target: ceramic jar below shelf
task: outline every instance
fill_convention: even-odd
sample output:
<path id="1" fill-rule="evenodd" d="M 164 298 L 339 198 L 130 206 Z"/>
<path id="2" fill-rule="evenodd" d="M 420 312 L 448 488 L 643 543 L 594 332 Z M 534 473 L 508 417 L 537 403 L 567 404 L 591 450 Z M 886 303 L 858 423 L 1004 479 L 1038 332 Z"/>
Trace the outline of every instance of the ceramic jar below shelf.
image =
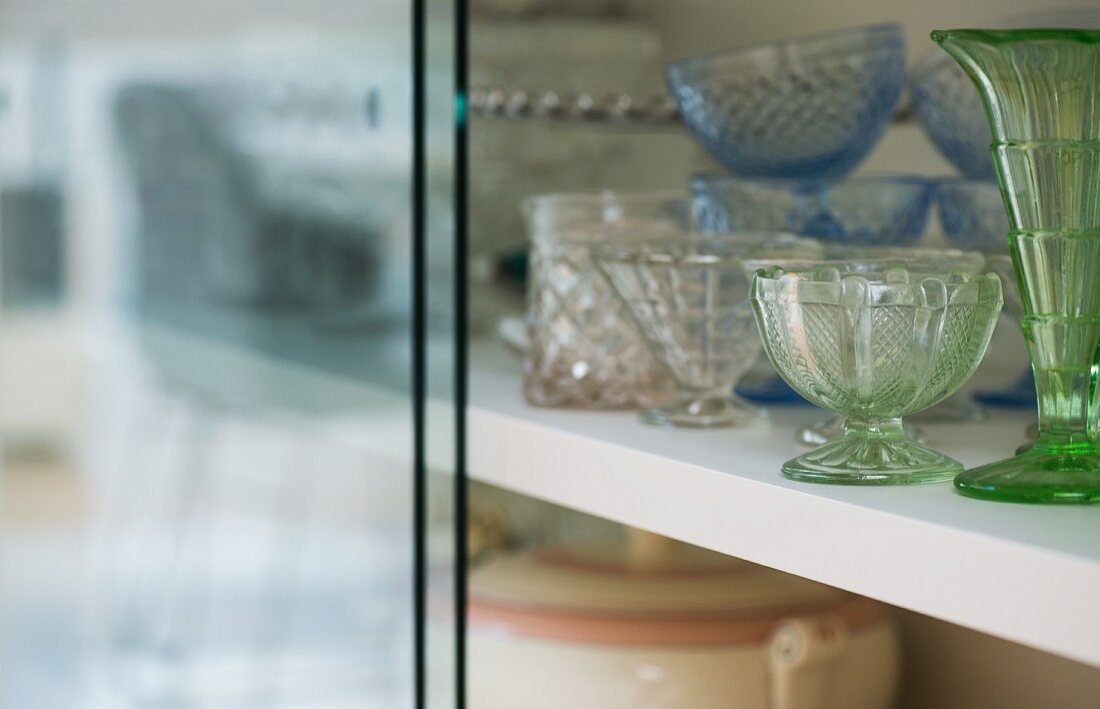
<path id="1" fill-rule="evenodd" d="M 542 551 L 503 556 L 474 570 L 471 575 L 468 646 L 470 704 L 481 709 L 511 709 L 519 703 L 527 709 L 634 709 L 651 707 L 753 709 L 885 709 L 892 705 L 898 676 L 899 651 L 895 628 L 881 603 L 731 558 L 696 550 L 697 554 L 682 555 L 675 564 L 623 563 L 608 555 Z"/>

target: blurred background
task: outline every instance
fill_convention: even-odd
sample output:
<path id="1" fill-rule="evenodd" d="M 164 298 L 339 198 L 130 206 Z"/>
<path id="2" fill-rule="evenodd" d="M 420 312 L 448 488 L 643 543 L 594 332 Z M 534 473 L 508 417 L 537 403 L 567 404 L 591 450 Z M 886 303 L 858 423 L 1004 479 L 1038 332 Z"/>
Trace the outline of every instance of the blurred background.
<path id="1" fill-rule="evenodd" d="M 0 426 L 2 450 L 3 707 L 409 707 L 413 681 L 412 124 L 412 9 L 404 0 L 96 0 L 0 1 Z M 449 188 L 451 28 L 442 26 L 432 41 L 444 135 L 430 144 L 431 181 L 441 199 Z M 448 396 L 450 335 L 441 335 L 432 387 Z M 439 550 L 448 549 L 448 486 L 439 485 L 435 517 Z M 441 249 L 450 252 L 451 206 L 430 201 Z M 434 296 L 433 323 L 450 328 L 450 291 Z M 432 265 L 447 284 L 454 273 L 445 252 Z M 432 3 L 440 22 L 452 22 L 447 4 Z"/>

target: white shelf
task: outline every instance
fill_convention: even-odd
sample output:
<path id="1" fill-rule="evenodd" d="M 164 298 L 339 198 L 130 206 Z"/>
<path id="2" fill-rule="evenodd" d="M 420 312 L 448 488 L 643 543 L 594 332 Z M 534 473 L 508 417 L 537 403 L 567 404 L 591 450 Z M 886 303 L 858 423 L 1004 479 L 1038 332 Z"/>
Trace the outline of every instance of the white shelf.
<path id="1" fill-rule="evenodd" d="M 823 486 L 788 481 L 779 475 L 780 463 L 799 452 L 792 439 L 794 427 L 821 413 L 808 407 L 775 408 L 771 427 L 705 431 L 663 430 L 641 425 L 635 414 L 534 409 L 521 400 L 519 359 L 496 345 L 475 343 L 471 350 L 468 467 L 473 478 L 568 507 L 779 569 L 1095 666 L 1100 662 L 1100 508 L 1029 506 L 977 501 L 957 495 L 949 484 L 901 488 Z M 1022 440 L 1029 415 L 996 413 L 990 421 L 977 424 L 924 425 L 929 443 L 970 466 L 1008 456 Z"/>

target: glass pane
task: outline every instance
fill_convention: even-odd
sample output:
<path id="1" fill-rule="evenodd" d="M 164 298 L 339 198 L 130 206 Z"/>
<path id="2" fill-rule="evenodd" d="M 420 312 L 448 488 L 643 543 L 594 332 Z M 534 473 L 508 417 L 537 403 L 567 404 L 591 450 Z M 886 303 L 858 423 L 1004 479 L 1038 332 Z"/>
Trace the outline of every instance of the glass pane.
<path id="1" fill-rule="evenodd" d="M 406 0 L 89 1 L 11 0 L 0 4 L 2 294 L 0 328 L 0 419 L 3 429 L 3 707 L 398 707 L 414 705 L 414 570 L 412 4 Z M 432 223 L 445 220 L 449 204 L 433 202 Z"/>

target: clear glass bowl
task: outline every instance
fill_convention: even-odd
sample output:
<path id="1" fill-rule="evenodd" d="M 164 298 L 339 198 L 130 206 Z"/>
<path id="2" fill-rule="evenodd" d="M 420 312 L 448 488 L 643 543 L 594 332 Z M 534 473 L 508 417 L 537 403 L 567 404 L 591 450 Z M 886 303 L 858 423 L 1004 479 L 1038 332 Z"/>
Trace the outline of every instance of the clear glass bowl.
<path id="1" fill-rule="evenodd" d="M 892 23 L 834 31 L 761 46 L 730 50 L 682 60 L 667 67 L 666 79 L 684 120 L 701 144 L 735 174 L 754 177 L 799 178 L 842 177 L 851 171 L 874 146 L 889 123 L 904 81 L 905 46 L 900 26 Z"/>
<path id="2" fill-rule="evenodd" d="M 922 56 L 912 69 L 909 80 L 909 88 L 912 108 L 919 122 L 940 153 L 966 177 L 990 180 L 994 179 L 994 168 L 989 156 L 989 147 L 993 139 L 980 96 L 973 83 L 958 64 L 948 55 L 937 49 Z"/>
<path id="3" fill-rule="evenodd" d="M 766 353 L 788 383 L 811 402 L 847 417 L 842 435 L 784 464 L 782 471 L 786 477 L 811 482 L 878 485 L 907 484 L 948 481 L 963 469 L 960 463 L 913 440 L 902 430 L 901 417 L 924 409 L 949 396 L 973 374 L 986 350 L 1003 299 L 997 275 L 923 274 L 899 268 L 879 273 L 844 273 L 832 266 L 808 273 L 791 273 L 775 267 L 757 272 L 752 285 L 752 302 Z"/>
<path id="4" fill-rule="evenodd" d="M 685 196 L 674 192 L 599 192 L 543 195 L 529 198 L 523 205 L 530 238 L 530 260 L 527 301 L 527 334 L 530 345 L 524 362 L 523 390 L 526 400 L 533 405 L 596 409 L 617 409 L 651 405 L 669 394 L 673 384 L 664 367 L 652 357 L 624 306 L 591 262 L 591 246 L 611 241 L 669 238 L 681 234 L 691 224 L 690 210 Z"/>
<path id="5" fill-rule="evenodd" d="M 862 245 L 910 246 L 919 240 L 924 231 L 936 183 L 928 178 L 910 175 L 858 177 L 835 181 L 821 180 L 755 180 L 719 175 L 698 175 L 692 178 L 691 187 L 695 217 L 703 231 L 719 232 L 758 230 L 777 230 L 820 239 Z"/>
<path id="6" fill-rule="evenodd" d="M 820 253 L 820 245 L 813 241 L 780 234 L 739 234 L 722 236 L 686 235 L 679 239 L 650 242 L 609 244 L 593 248 L 593 257 L 634 318 L 655 355 L 669 368 L 681 391 L 673 400 L 643 412 L 643 421 L 662 426 L 711 427 L 744 424 L 760 421 L 764 412 L 733 395 L 732 388 L 759 355 L 760 341 L 755 335 L 751 309 L 747 301 L 749 277 L 742 265 L 743 258 L 778 257 L 812 257 Z"/>
<path id="7" fill-rule="evenodd" d="M 786 271 L 807 272 L 830 265 L 846 273 L 874 273 L 896 268 L 904 268 L 923 273 L 946 273 L 957 271 L 972 274 L 981 273 L 987 258 L 981 253 L 956 249 L 904 247 L 858 246 L 827 243 L 823 245 L 822 260 L 792 259 L 762 259 L 746 260 L 745 266 L 749 273 L 772 266 L 779 266 Z M 799 444 L 817 446 L 843 433 L 844 416 L 831 415 L 796 430 L 795 439 Z M 952 412 L 955 420 L 972 420 L 977 416 L 984 419 L 984 412 L 972 413 L 976 406 L 964 392 L 958 392 L 939 405 L 931 408 L 933 412 L 950 402 L 955 402 Z M 907 433 L 916 440 L 922 440 L 922 431 L 907 421 L 904 425 Z M 790 396 L 799 401 L 804 400 L 784 382 L 782 377 L 774 376 Z M 776 385 L 768 384 L 773 391 Z M 944 414 L 940 418 L 951 418 Z"/>
<path id="8" fill-rule="evenodd" d="M 1007 237 L 1009 230 L 1009 221 L 999 187 L 994 180 L 957 179 L 942 179 L 936 187 L 936 199 L 941 224 L 944 234 L 951 243 L 959 248 L 994 254 L 1007 253 Z"/>

